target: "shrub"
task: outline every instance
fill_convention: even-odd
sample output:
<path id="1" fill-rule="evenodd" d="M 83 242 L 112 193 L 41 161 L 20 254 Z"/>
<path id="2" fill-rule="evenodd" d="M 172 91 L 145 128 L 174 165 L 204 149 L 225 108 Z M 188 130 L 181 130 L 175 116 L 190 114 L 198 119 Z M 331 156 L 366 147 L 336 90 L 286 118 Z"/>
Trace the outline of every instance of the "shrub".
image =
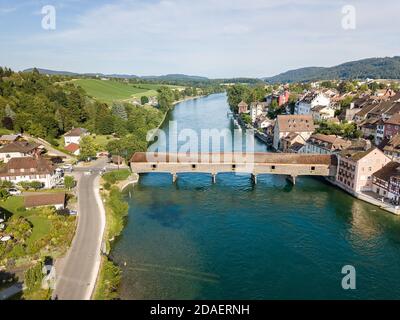
<path id="1" fill-rule="evenodd" d="M 43 262 L 38 262 L 33 266 L 26 271 L 25 274 L 24 281 L 28 291 L 31 291 L 39 288 L 41 285 L 42 280 L 44 276 L 42 270 L 43 266 Z"/>
<path id="2" fill-rule="evenodd" d="M 5 189 L 0 189 L 0 200 L 4 200 L 8 198 L 9 196 L 9 192 Z"/>

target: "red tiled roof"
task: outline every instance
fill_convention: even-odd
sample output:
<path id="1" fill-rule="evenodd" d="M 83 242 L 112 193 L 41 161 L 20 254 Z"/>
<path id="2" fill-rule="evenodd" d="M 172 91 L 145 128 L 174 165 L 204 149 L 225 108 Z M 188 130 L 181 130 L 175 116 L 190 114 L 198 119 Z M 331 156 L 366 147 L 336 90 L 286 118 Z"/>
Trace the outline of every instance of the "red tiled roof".
<path id="1" fill-rule="evenodd" d="M 314 132 L 315 128 L 314 123 L 312 116 L 313 115 L 278 115 L 277 120 L 277 122 L 279 126 L 279 130 L 282 132 Z"/>
<path id="2" fill-rule="evenodd" d="M 65 150 L 67 150 L 69 152 L 73 153 L 81 148 L 80 147 L 79 145 L 74 143 L 72 143 L 68 144 L 65 148 Z"/>
<path id="3" fill-rule="evenodd" d="M 396 113 L 398 114 L 395 114 L 386 121 L 385 124 L 389 124 L 400 125 L 400 113 Z"/>

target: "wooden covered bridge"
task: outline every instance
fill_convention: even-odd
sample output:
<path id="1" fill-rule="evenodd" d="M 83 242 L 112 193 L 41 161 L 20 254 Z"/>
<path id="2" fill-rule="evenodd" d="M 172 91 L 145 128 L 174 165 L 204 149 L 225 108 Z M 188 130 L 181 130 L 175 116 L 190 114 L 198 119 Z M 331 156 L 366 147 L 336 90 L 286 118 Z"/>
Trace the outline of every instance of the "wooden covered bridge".
<path id="1" fill-rule="evenodd" d="M 335 155 L 305 154 L 278 153 L 200 153 L 191 155 L 179 153 L 151 153 L 137 152 L 131 157 L 130 164 L 132 171 L 139 174 L 155 172 L 162 173 L 170 173 L 175 183 L 178 173 L 206 173 L 211 175 L 214 183 L 218 173 L 234 172 L 251 174 L 254 183 L 257 183 L 257 175 L 264 174 L 276 174 L 289 176 L 294 185 L 297 176 L 323 176 L 327 177 L 336 175 L 337 165 L 337 159 Z"/>

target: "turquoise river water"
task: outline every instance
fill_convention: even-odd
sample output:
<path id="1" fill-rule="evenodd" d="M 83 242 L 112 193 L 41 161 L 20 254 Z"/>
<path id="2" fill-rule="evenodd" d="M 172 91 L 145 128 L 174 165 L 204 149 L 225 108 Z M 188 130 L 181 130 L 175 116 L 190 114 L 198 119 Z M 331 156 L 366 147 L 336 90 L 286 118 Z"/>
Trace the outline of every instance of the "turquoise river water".
<path id="1" fill-rule="evenodd" d="M 296 186 L 291 186 L 284 177 L 271 175 L 259 176 L 257 185 L 253 186 L 249 175 L 221 174 L 217 176 L 217 183 L 213 185 L 209 174 L 182 174 L 174 185 L 170 174 L 155 174 L 141 175 L 139 184 L 127 190 L 126 195 L 130 205 L 128 221 L 122 235 L 114 245 L 112 255 L 123 271 L 121 294 L 123 299 L 374 299 L 400 299 L 400 219 L 373 206 L 355 199 L 321 179 L 305 177 L 298 178 Z M 229 109 L 225 94 L 219 94 L 178 104 L 164 123 L 163 129 L 168 130 L 169 120 L 177 121 L 179 130 L 189 128 L 198 131 L 203 128 L 233 129 L 232 120 L 226 115 Z M 344 265 L 353 265 L 356 270 L 356 290 L 344 290 L 341 285 L 342 277 L 341 270 Z M 266 146 L 256 141 L 255 150 L 266 151 Z"/>

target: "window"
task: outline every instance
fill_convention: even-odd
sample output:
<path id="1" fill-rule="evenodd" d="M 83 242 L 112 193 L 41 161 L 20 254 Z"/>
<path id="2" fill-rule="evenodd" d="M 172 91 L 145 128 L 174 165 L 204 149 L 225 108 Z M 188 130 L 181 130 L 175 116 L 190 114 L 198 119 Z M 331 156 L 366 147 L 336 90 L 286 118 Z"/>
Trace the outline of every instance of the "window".
<path id="1" fill-rule="evenodd" d="M 235 170 L 236 169 L 236 165 L 234 163 L 232 166 L 232 170 Z"/>
<path id="2" fill-rule="evenodd" d="M 192 169 L 196 169 L 196 164 L 192 164 Z"/>
<path id="3" fill-rule="evenodd" d="M 276 166 L 271 166 L 271 169 L 274 170 L 276 169 Z"/>
<path id="4" fill-rule="evenodd" d="M 156 164 L 152 164 L 152 166 L 151 166 L 154 171 L 157 167 L 157 165 Z"/>
<path id="5" fill-rule="evenodd" d="M 311 171 L 315 171 L 316 167 L 314 166 L 312 166 L 311 169 Z"/>

